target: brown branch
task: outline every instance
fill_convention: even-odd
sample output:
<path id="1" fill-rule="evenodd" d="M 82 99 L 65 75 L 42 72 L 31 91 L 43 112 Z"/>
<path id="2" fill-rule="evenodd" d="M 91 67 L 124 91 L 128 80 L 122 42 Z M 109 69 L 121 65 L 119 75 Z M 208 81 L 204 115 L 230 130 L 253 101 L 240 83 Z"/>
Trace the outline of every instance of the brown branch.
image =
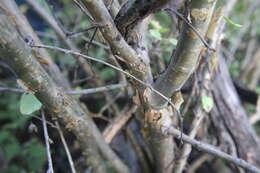
<path id="1" fill-rule="evenodd" d="M 48 168 L 47 172 L 50 173 L 54 173 L 53 166 L 52 158 L 51 155 L 50 146 L 49 142 L 50 144 L 50 139 L 48 133 L 46 122 L 45 115 L 44 116 L 44 112 L 45 111 L 41 110 L 42 120 L 44 135 L 46 150 L 48 161 Z"/>
<path id="2" fill-rule="evenodd" d="M 113 65 L 103 60 L 88 56 L 72 50 L 65 49 L 58 47 L 46 45 L 30 45 L 31 47 L 42 48 L 50 49 L 63 53 L 67 54 L 71 54 L 75 55 L 74 58 L 78 58 L 81 57 L 87 59 L 103 64 L 116 70 L 122 73 L 136 81 L 142 85 L 148 88 L 152 91 L 159 95 L 163 99 L 172 106 L 175 107 L 175 106 L 171 101 L 171 99 L 166 97 L 161 93 L 157 90 L 156 90 L 150 85 L 144 82 L 133 75 L 125 71 L 120 68 Z"/>
<path id="3" fill-rule="evenodd" d="M 24 15 L 22 14 L 18 8 L 18 7 L 14 1 L 15 0 L 3 0 L 5 1 L 0 1 L 0 5 L 4 7 L 9 14 L 12 19 L 15 20 L 15 24 L 17 25 L 17 28 L 24 38 L 29 36 L 33 39 L 36 44 L 41 44 L 41 42 L 37 35 L 33 30 L 31 26 Z M 64 87 L 65 89 L 69 89 L 70 87 L 69 83 L 67 80 L 60 71 L 56 64 L 52 61 L 52 59 L 46 50 L 43 49 L 35 52 L 39 58 L 44 60 L 48 65 L 44 65 L 45 70 L 50 74 L 56 83 L 60 86 Z"/>
<path id="4" fill-rule="evenodd" d="M 34 59 L 28 47 L 12 24 L 9 22 L 8 18 L 0 8 L 0 49 L 1 57 L 16 73 L 20 79 L 27 87 L 44 105 L 49 111 L 52 117 L 59 120 L 65 125 L 66 129 L 72 131 L 79 141 L 81 145 L 84 154 L 83 155 L 86 160 L 87 165 L 93 168 L 93 172 L 98 173 L 105 173 L 109 167 L 111 167 L 119 172 L 129 172 L 128 168 L 126 167 L 105 142 L 96 126 L 89 116 L 88 117 L 76 101 L 67 95 L 66 95 L 62 89 L 57 87 L 56 85 L 43 69 L 39 63 Z M 106 164 L 107 160 L 110 164 Z"/>
<path id="5" fill-rule="evenodd" d="M 70 166 L 71 170 L 72 173 L 76 173 L 76 171 L 73 160 L 72 161 L 72 157 L 71 155 L 67 144 L 65 138 L 58 122 L 56 120 L 55 124 L 57 128 L 59 134 L 65 150 Z"/>
<path id="6" fill-rule="evenodd" d="M 184 144 L 183 149 L 182 148 L 181 153 L 179 159 L 176 164 L 175 171 L 175 173 L 182 173 L 185 167 L 187 160 L 192 149 L 191 145 L 187 144 Z M 189 137 L 192 139 L 194 139 L 200 127 L 202 121 L 205 116 L 205 114 L 207 113 L 203 112 L 202 108 L 197 108 L 199 109 L 197 113 L 196 113 L 192 122 L 189 134 Z"/>
<path id="7" fill-rule="evenodd" d="M 192 30 L 188 24 L 184 23 L 182 27 L 181 33 L 174 56 L 165 72 L 159 77 L 153 85 L 153 87 L 167 97 L 171 97 L 173 93 L 179 90 L 187 80 L 193 72 L 198 62 L 200 55 L 200 53 L 204 46 L 197 34 Z M 198 0 L 191 2 L 191 24 L 200 32 L 202 36 L 205 36 L 213 11 L 216 1 Z M 156 109 L 159 109 L 165 106 L 167 102 L 160 97 L 154 92 L 149 92 L 149 98 L 151 106 Z"/>
<path id="8" fill-rule="evenodd" d="M 60 39 L 62 41 L 63 41 L 66 46 L 70 49 L 77 51 L 79 51 L 79 50 L 72 40 L 68 37 L 67 36 L 66 34 L 52 15 L 51 15 L 34 0 L 26 0 L 26 1 L 33 9 L 55 32 Z M 89 76 L 93 76 L 93 72 L 89 64 L 85 61 L 81 59 L 77 59 L 77 61 L 82 68 Z"/>
<path id="9" fill-rule="evenodd" d="M 70 95 L 78 95 L 89 94 L 93 94 L 95 93 L 108 91 L 110 90 L 123 88 L 127 86 L 127 83 L 123 83 L 119 84 L 116 84 L 99 87 L 86 89 L 78 90 L 74 90 L 66 91 L 64 92 Z M 10 92 L 23 93 L 27 92 L 26 90 L 18 88 L 14 88 L 0 87 L 0 92 Z"/>
<path id="10" fill-rule="evenodd" d="M 260 169 L 252 165 L 245 161 L 245 160 L 234 157 L 226 153 L 219 150 L 213 146 L 196 140 L 191 138 L 188 136 L 184 134 L 182 136 L 182 140 L 187 143 L 191 144 L 192 146 L 200 151 L 202 151 L 210 154 L 225 160 L 236 165 L 241 167 L 249 171 L 256 173 L 260 173 Z M 172 128 L 170 129 L 168 129 L 169 134 L 180 140 L 180 137 L 181 133 L 179 130 Z"/>
<path id="11" fill-rule="evenodd" d="M 126 36 L 128 32 L 130 32 L 140 23 L 141 23 L 144 18 L 165 6 L 171 0 L 141 0 L 143 1 L 137 0 L 128 0 L 121 8 L 117 15 L 115 19 L 115 23 L 117 27 L 123 36 Z"/>
<path id="12" fill-rule="evenodd" d="M 173 14 L 174 14 L 180 18 L 194 31 L 197 35 L 204 45 L 206 47 L 210 50 L 212 51 L 216 51 L 215 49 L 211 47 L 199 32 L 188 20 L 188 19 L 185 18 L 184 15 L 183 15 L 176 10 L 174 9 L 166 8 L 165 11 L 167 11 Z"/>
<path id="13" fill-rule="evenodd" d="M 137 107 L 138 106 L 132 106 L 131 108 L 127 110 L 123 110 L 113 121 L 113 122 L 109 124 L 103 132 L 103 137 L 104 135 L 105 140 L 107 143 L 111 143 L 113 139 L 123 127 L 129 121 L 132 116 L 132 114 L 136 111 Z"/>
<path id="14" fill-rule="evenodd" d="M 85 6 L 94 18 L 95 22 L 103 26 L 100 30 L 102 34 L 105 39 L 109 44 L 115 55 L 119 55 L 118 56 L 123 58 L 123 59 L 130 68 L 135 70 L 139 72 L 146 70 L 143 63 L 139 57 L 136 53 L 126 42 L 120 33 L 117 29 L 112 18 L 109 13 L 102 0 L 89 1 L 87 0 L 81 0 L 81 1 Z"/>
<path id="15" fill-rule="evenodd" d="M 260 165 L 260 145 L 259 140 L 253 128 L 249 122 L 246 113 L 241 104 L 229 73 L 227 65 L 224 59 L 220 55 L 216 56 L 217 55 L 212 53 L 208 56 L 211 58 L 216 58 L 218 65 L 217 73 L 212 77 L 210 90 L 213 96 L 215 105 L 211 113 L 212 122 L 213 122 L 216 128 L 216 132 L 219 134 L 227 133 L 225 136 L 219 136 L 219 142 L 228 147 L 228 151 L 231 152 L 239 157 L 244 159 L 250 163 L 256 165 Z M 219 36 L 224 31 L 225 21 L 215 18 L 214 24 L 211 24 L 211 32 L 207 33 L 208 38 L 211 39 L 213 46 L 219 48 L 219 44 L 221 40 Z M 237 0 L 233 0 L 226 4 L 226 10 L 221 14 L 227 16 Z"/>

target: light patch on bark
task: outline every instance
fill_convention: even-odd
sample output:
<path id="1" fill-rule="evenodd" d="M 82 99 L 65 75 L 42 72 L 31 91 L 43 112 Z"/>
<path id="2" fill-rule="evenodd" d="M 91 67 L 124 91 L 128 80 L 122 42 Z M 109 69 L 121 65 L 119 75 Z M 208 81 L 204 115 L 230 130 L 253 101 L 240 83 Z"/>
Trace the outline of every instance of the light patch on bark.
<path id="1" fill-rule="evenodd" d="M 27 90 L 25 91 L 31 94 L 35 94 L 36 91 L 32 89 L 30 89 L 30 88 L 25 82 L 20 79 L 17 79 L 17 83 L 22 89 Z"/>
<path id="2" fill-rule="evenodd" d="M 163 109 L 157 110 L 151 109 L 145 112 L 145 122 L 147 122 L 151 124 L 154 127 L 162 132 L 162 134 L 167 134 L 167 130 L 173 125 L 172 118 L 172 111 L 170 107 L 168 107 Z"/>
<path id="3" fill-rule="evenodd" d="M 207 18 L 209 11 L 210 10 L 206 8 L 202 8 L 200 9 L 193 9 L 191 12 L 192 17 L 196 20 L 203 21 L 205 21 Z"/>

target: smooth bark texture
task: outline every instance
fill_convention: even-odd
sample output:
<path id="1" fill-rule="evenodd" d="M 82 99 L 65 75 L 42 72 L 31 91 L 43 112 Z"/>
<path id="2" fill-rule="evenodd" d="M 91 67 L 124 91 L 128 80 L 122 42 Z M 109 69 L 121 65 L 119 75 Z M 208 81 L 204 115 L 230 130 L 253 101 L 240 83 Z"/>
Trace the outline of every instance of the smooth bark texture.
<path id="1" fill-rule="evenodd" d="M 89 116 L 86 115 L 79 105 L 79 103 L 65 94 L 63 90 L 57 86 L 47 74 L 38 62 L 36 61 L 29 48 L 20 36 L 14 26 L 12 18 L 8 17 L 3 9 L 0 9 L 0 49 L 1 57 L 16 73 L 20 82 L 26 87 L 27 91 L 35 94 L 36 96 L 50 112 L 52 117 L 62 122 L 67 130 L 71 130 L 80 142 L 86 162 L 86 163 L 93 172 L 102 173 L 107 172 L 109 168 L 119 172 L 129 172 L 128 168 L 124 165 L 104 141 L 99 131 Z"/>
<path id="2" fill-rule="evenodd" d="M 185 23 L 182 27 L 176 50 L 172 59 L 168 67 L 164 73 L 157 79 L 153 86 L 157 90 L 163 94 L 167 97 L 172 97 L 173 93 L 179 90 L 187 80 L 193 72 L 198 62 L 202 49 L 204 46 L 196 33 Z M 191 2 L 191 11 L 190 13 L 192 25 L 199 31 L 202 37 L 204 37 L 208 28 L 209 23 L 214 9 L 215 4 L 215 0 L 210 1 L 206 0 L 197 0 Z M 167 105 L 167 101 L 166 100 L 158 96 L 158 94 L 154 92 L 150 92 L 149 97 L 150 105 L 154 108 L 159 109 Z"/>

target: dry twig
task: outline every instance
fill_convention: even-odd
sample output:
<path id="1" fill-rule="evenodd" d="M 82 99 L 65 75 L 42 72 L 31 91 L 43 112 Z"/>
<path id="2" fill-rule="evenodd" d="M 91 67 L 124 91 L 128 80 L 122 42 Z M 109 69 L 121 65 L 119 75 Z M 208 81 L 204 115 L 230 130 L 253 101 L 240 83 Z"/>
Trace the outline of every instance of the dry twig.
<path id="1" fill-rule="evenodd" d="M 48 161 L 48 168 L 47 173 L 54 173 L 52 160 L 51 155 L 50 147 L 49 143 L 50 139 L 48 133 L 46 122 L 45 115 L 44 116 L 44 112 L 45 111 L 41 110 L 42 120 L 43 128 L 44 132 L 44 136 L 45 140 L 46 150 Z"/>
<path id="2" fill-rule="evenodd" d="M 73 160 L 72 159 L 69 149 L 64 136 L 62 131 L 58 122 L 56 121 L 55 123 L 60 136 L 62 142 L 65 149 L 66 154 L 69 161 L 70 166 L 72 173 L 76 173 L 76 171 Z"/>

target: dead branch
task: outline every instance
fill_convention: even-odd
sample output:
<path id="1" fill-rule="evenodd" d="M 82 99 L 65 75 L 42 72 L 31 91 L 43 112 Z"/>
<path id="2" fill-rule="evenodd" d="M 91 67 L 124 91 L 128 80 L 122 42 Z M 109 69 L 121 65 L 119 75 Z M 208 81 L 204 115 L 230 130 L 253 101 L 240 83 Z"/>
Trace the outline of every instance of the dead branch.
<path id="1" fill-rule="evenodd" d="M 211 145 L 207 144 L 201 142 L 191 138 L 188 136 L 184 134 L 182 136 L 182 140 L 192 145 L 192 146 L 200 151 L 202 151 L 210 154 L 225 160 L 236 165 L 241 167 L 249 171 L 256 173 L 260 173 L 260 169 L 252 165 L 245 161 L 245 160 L 234 157 L 228 154 L 218 150 L 218 149 Z M 180 140 L 181 133 L 179 130 L 172 128 L 168 130 L 169 134 Z"/>
<path id="2" fill-rule="evenodd" d="M 52 160 L 50 148 L 50 139 L 48 133 L 46 122 L 45 117 L 43 109 L 41 112 L 42 117 L 42 121 L 44 133 L 45 142 L 46 150 L 48 161 L 48 168 L 47 172 L 50 173 L 54 173 Z"/>

